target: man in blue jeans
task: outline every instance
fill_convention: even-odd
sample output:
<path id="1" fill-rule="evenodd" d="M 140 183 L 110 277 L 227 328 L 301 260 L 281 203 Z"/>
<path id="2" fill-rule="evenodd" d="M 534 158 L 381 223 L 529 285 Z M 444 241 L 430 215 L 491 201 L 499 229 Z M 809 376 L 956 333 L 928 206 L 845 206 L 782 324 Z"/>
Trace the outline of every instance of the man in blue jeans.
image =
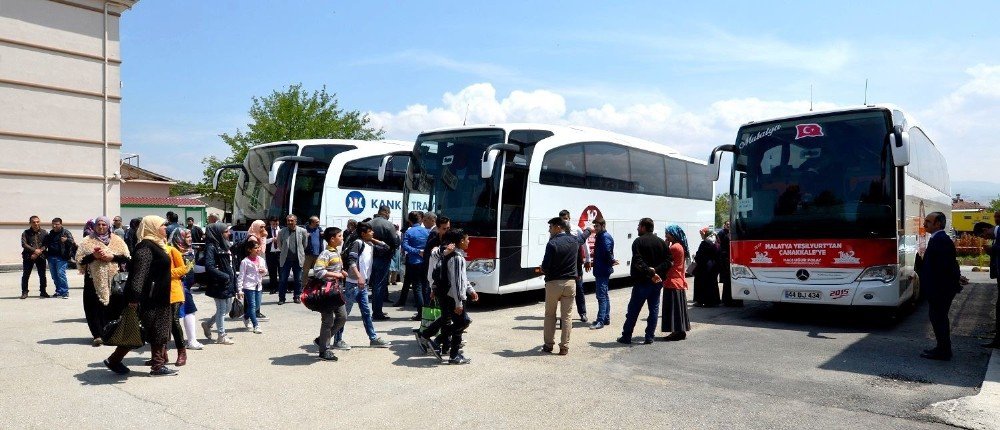
<path id="1" fill-rule="evenodd" d="M 614 245 L 613 237 L 606 231 L 606 221 L 602 218 L 598 218 L 593 221 L 595 236 L 594 252 L 592 256 L 593 264 L 593 273 L 595 277 L 596 289 L 595 295 L 598 302 L 598 311 L 596 319 L 590 329 L 600 329 L 610 324 L 610 303 L 608 289 L 609 279 L 614 270 L 613 266 L 618 264 L 613 255 Z"/>
<path id="2" fill-rule="evenodd" d="M 363 323 L 372 347 L 388 348 L 392 344 L 378 336 L 374 328 L 372 311 L 369 301 L 368 282 L 370 278 L 373 261 L 373 254 L 377 251 L 383 251 L 388 248 L 386 244 L 374 238 L 374 233 L 370 224 L 362 222 L 357 225 L 356 232 L 358 239 L 352 243 L 346 252 L 347 256 L 346 264 L 348 276 L 345 283 L 346 312 L 349 316 L 354 303 L 358 304 L 360 309 Z M 343 339 L 343 327 L 334 336 L 334 349 L 347 350 L 352 349 Z"/>
<path id="3" fill-rule="evenodd" d="M 75 244 L 72 233 L 68 230 L 63 228 L 61 218 L 56 217 L 52 221 L 52 229 L 45 238 L 43 244 L 49 267 L 51 277 L 55 286 L 55 293 L 54 297 L 60 297 L 64 299 L 68 299 L 69 289 L 66 273 L 68 262 L 75 253 Z"/>
<path id="4" fill-rule="evenodd" d="M 645 333 L 644 344 L 652 344 L 658 319 L 660 295 L 663 287 L 662 283 L 672 263 L 668 247 L 665 241 L 654 234 L 654 222 L 649 218 L 642 218 L 637 227 L 638 236 L 632 244 L 632 252 L 633 258 L 630 273 L 630 278 L 634 284 L 628 306 L 626 318 L 623 328 L 622 335 L 617 341 L 623 344 L 632 344 L 631 337 L 640 312 L 644 304 L 648 305 L 649 312 Z"/>

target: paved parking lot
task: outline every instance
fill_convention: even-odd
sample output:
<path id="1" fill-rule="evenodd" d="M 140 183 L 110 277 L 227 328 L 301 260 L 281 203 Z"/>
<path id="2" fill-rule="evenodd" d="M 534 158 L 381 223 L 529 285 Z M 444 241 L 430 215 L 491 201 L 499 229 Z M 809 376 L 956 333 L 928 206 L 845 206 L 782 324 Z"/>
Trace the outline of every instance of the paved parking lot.
<path id="1" fill-rule="evenodd" d="M 52 428 L 70 423 L 79 428 L 185 427 L 190 428 L 287 428 L 308 426 L 326 428 L 582 428 L 633 428 L 641 426 L 665 428 L 949 428 L 923 410 L 932 403 L 977 393 L 990 353 L 977 345 L 992 331 L 990 309 L 997 290 L 982 274 L 967 274 L 974 282 L 953 306 L 955 357 L 952 362 L 930 362 L 917 355 L 932 343 L 925 305 L 891 323 L 841 309 L 782 307 L 751 303 L 742 308 L 691 309 L 694 328 L 686 342 L 623 346 L 616 343 L 630 289 L 612 289 L 612 326 L 595 332 L 576 322 L 568 357 L 540 353 L 543 310 L 538 292 L 495 299 L 473 309 L 466 353 L 474 362 L 466 366 L 447 366 L 419 353 L 411 334 L 410 310 L 387 308 L 394 320 L 376 324 L 377 330 L 395 343 L 390 349 L 355 348 L 338 354 L 340 362 L 319 361 L 311 341 L 318 332 L 318 315 L 294 304 L 275 305 L 276 297 L 265 295 L 263 311 L 271 317 L 260 336 L 247 332 L 237 320 L 227 324 L 237 343 L 233 346 L 211 345 L 189 353 L 189 362 L 176 377 L 150 378 L 141 373 L 149 349 L 142 349 L 125 359 L 134 372 L 129 378 L 115 376 L 100 364 L 112 349 L 91 347 L 83 317 L 79 276 L 71 276 L 71 299 L 18 299 L 20 274 L 0 274 L 0 400 L 2 428 Z M 344 338 L 355 344 L 368 344 L 355 310 Z M 207 319 L 213 309 L 210 299 L 198 294 L 199 316 Z M 592 311 L 597 307 L 592 293 L 586 298 Z"/>

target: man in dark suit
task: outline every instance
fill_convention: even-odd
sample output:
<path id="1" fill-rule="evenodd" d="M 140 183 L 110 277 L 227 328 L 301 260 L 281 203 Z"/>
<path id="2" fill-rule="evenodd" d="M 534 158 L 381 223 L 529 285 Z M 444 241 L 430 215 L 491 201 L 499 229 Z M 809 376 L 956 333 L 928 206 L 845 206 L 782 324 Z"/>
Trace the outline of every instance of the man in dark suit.
<path id="1" fill-rule="evenodd" d="M 997 279 L 998 285 L 998 295 L 996 305 L 996 332 L 994 340 L 981 346 L 988 348 L 1000 348 L 1000 277 L 997 276 L 1000 274 L 1000 240 L 997 240 L 1000 232 L 1000 211 L 994 214 L 994 219 L 997 224 L 996 226 L 984 222 L 976 223 L 974 230 L 975 234 L 985 239 L 992 240 L 992 245 L 988 246 L 986 250 L 990 256 L 990 279 Z"/>
<path id="2" fill-rule="evenodd" d="M 937 343 L 936 347 L 922 352 L 921 357 L 934 360 L 950 360 L 952 356 L 950 333 L 949 310 L 954 297 L 968 280 L 960 274 L 955 247 L 950 237 L 944 231 L 947 217 L 939 211 L 927 215 L 924 221 L 924 228 L 930 236 L 919 272 L 921 285 L 928 299 L 929 315 Z"/>

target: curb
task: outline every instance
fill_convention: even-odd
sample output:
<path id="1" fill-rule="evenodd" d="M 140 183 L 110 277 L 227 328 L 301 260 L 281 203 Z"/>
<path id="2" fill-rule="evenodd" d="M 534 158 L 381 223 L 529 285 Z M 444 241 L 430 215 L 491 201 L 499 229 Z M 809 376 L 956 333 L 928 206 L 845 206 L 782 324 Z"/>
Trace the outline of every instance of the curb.
<path id="1" fill-rule="evenodd" d="M 945 423 L 968 429 L 983 430 L 995 430 L 1000 428 L 1000 355 L 993 351 L 991 355 L 986 373 L 979 394 L 940 402 L 932 404 L 923 411 L 939 419 Z"/>

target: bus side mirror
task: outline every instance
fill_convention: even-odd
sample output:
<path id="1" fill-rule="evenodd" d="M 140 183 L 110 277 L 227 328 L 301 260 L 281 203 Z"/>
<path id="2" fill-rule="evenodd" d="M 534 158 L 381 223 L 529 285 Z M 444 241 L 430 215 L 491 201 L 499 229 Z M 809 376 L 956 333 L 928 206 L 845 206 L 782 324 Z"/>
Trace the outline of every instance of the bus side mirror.
<path id="1" fill-rule="evenodd" d="M 272 185 L 276 184 L 277 180 L 277 176 L 280 169 L 284 162 L 283 160 L 277 160 L 273 162 L 268 174 L 268 184 Z"/>
<path id="2" fill-rule="evenodd" d="M 904 131 L 902 127 L 897 125 L 889 136 L 889 144 L 895 167 L 902 167 L 910 164 L 909 137 L 908 132 Z"/>
<path id="3" fill-rule="evenodd" d="M 721 145 L 713 149 L 708 160 L 708 167 L 707 171 L 710 179 L 713 182 L 718 181 L 720 174 L 721 152 L 731 152 L 735 156 L 737 149 L 734 145 L 728 144 L 730 145 Z"/>
<path id="4" fill-rule="evenodd" d="M 515 144 L 503 143 L 499 143 L 488 146 L 481 158 L 481 178 L 487 179 L 492 177 L 493 172 L 496 161 L 502 151 L 515 152 L 515 153 L 521 150 L 521 148 Z"/>
<path id="5" fill-rule="evenodd" d="M 229 169 L 240 169 L 244 174 L 244 180 L 243 182 L 244 188 L 249 181 L 247 172 L 245 168 L 242 164 L 227 164 L 221 166 L 216 170 L 214 175 L 212 184 L 213 186 L 213 190 L 218 190 L 218 185 L 222 172 Z"/>
<path id="6" fill-rule="evenodd" d="M 490 178 L 492 176 L 496 160 L 500 154 L 500 150 L 496 149 L 492 149 L 485 152 L 483 154 L 481 162 L 481 178 L 486 179 Z"/>
<path id="7" fill-rule="evenodd" d="M 385 155 L 382 159 L 378 172 L 378 182 L 384 182 L 385 178 L 387 167 L 392 158 L 392 155 Z"/>

